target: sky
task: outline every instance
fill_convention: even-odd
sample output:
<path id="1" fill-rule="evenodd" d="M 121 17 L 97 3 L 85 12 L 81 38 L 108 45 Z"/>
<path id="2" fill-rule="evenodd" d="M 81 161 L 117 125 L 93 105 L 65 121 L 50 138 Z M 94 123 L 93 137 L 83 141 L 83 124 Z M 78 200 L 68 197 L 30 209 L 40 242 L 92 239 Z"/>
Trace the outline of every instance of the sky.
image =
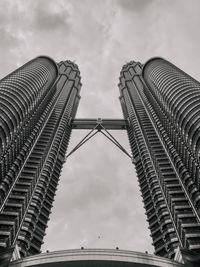
<path id="1" fill-rule="evenodd" d="M 80 69 L 82 80 L 81 99 L 76 118 L 123 118 L 120 105 L 118 84 L 120 71 L 123 65 L 132 60 L 144 63 L 150 58 L 156 56 L 164 57 L 200 81 L 200 35 L 199 31 L 200 23 L 200 2 L 196 0 L 185 1 L 180 0 L 58 0 L 0 0 L 0 78 L 38 55 L 48 55 L 58 62 L 69 59 L 76 62 Z M 42 250 L 53 250 L 80 248 L 116 248 L 153 253 L 153 249 L 142 200 L 134 167 L 130 159 L 102 135 L 98 134 L 70 157 L 64 165 Z M 75 130 L 72 132 L 68 152 L 82 139 L 87 132 Z M 116 131 L 112 133 L 126 149 L 130 152 L 128 140 L 126 132 Z"/>

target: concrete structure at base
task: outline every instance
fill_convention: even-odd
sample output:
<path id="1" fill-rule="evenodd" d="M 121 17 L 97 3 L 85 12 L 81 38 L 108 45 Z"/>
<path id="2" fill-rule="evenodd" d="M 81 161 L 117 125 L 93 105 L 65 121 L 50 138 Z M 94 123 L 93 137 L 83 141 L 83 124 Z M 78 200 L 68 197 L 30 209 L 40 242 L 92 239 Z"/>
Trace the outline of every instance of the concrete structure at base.
<path id="1" fill-rule="evenodd" d="M 10 263 L 9 267 L 72 267 L 77 267 L 82 266 L 87 267 L 113 267 L 111 266 L 120 267 L 157 267 L 155 266 L 164 267 L 183 267 L 184 265 L 176 262 L 172 260 L 157 256 L 139 252 L 127 251 L 123 250 L 103 249 L 77 249 L 75 250 L 69 250 L 59 251 L 44 253 L 33 256 L 26 257 L 22 259 L 14 261 Z"/>

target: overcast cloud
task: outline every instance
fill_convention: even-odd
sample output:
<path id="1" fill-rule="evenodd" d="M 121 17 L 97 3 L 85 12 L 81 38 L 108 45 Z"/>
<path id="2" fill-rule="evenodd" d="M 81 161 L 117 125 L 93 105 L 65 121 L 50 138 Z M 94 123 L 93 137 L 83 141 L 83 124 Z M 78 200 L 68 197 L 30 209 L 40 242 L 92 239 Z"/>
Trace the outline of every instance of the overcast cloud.
<path id="1" fill-rule="evenodd" d="M 78 111 L 77 117 L 85 117 L 122 118 L 121 108 L 119 102 L 118 78 L 122 65 L 131 60 L 143 62 L 154 56 L 160 56 L 169 60 L 199 80 L 200 52 L 200 36 L 199 32 L 200 20 L 200 2 L 196 0 L 185 1 L 181 0 L 61 0 L 54 1 L 47 0 L 0 0 L 0 54 L 1 58 L 0 71 L 1 78 L 34 57 L 44 54 L 48 55 L 57 61 L 68 59 L 75 61 L 79 66 L 82 78 L 81 100 Z M 50 220 L 43 250 L 52 250 L 86 247 L 94 248 L 98 247 L 113 248 L 117 246 L 122 249 L 153 252 L 150 238 L 134 168 L 129 159 L 102 136 L 97 135 L 68 159 L 63 169 L 62 174 Z M 69 150 L 84 136 L 86 132 L 74 131 L 71 138 Z M 129 147 L 126 133 L 113 133 L 129 151 Z"/>

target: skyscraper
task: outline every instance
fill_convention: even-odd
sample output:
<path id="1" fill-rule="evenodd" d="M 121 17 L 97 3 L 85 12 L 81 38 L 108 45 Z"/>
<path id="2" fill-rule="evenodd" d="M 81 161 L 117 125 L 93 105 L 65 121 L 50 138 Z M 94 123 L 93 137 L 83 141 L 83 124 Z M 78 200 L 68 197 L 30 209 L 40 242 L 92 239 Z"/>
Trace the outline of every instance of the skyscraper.
<path id="1" fill-rule="evenodd" d="M 130 62 L 123 67 L 120 76 L 120 81 L 119 86 L 121 94 L 120 99 L 124 116 L 129 122 L 128 135 L 144 203 L 155 250 L 156 255 L 172 258 L 178 246 L 192 251 L 200 252 L 200 193 L 199 189 L 200 179 L 200 166 L 199 162 L 200 146 L 200 84 L 195 80 L 172 64 L 161 58 L 153 58 L 143 65 L 136 62 Z"/>
<path id="2" fill-rule="evenodd" d="M 70 122 L 75 116 L 79 101 L 79 94 L 81 85 L 80 80 L 80 73 L 76 64 L 69 61 L 61 62 L 57 65 L 52 59 L 42 56 L 32 60 L 0 81 L 0 174 L 0 248 L 10 247 L 18 245 L 21 256 L 31 255 L 39 253 L 43 239 L 59 178 L 70 136 L 71 131 Z"/>
<path id="3" fill-rule="evenodd" d="M 74 151 L 98 132 L 105 130 L 104 135 L 130 157 L 128 153 L 108 131 L 115 129 L 120 130 L 127 129 L 128 135 L 142 195 L 156 255 L 165 257 L 173 258 L 178 247 L 194 252 L 200 252 L 200 164 L 199 160 L 200 150 L 200 84 L 195 80 L 172 64 L 161 58 L 153 58 L 143 65 L 138 62 L 130 62 L 121 69 L 119 86 L 121 103 L 124 119 L 74 119 L 80 99 L 79 93 L 81 88 L 80 75 L 77 65 L 70 61 L 65 61 L 57 64 L 51 59 L 45 56 L 41 56 L 32 60 L 0 81 L 0 229 L 0 258 L 8 265 L 15 246 L 22 257 L 39 253 L 54 198 L 72 129 L 92 129 L 75 148 Z M 41 257 L 36 257 L 39 262 Z"/>

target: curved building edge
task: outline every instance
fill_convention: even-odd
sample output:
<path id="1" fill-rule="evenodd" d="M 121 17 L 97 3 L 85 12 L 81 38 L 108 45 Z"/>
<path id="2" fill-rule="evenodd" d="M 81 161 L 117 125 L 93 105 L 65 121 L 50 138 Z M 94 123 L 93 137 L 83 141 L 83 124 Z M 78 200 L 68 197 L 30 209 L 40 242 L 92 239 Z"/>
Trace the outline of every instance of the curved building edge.
<path id="1" fill-rule="evenodd" d="M 59 73 L 60 73 L 57 62 L 52 58 L 46 55 L 40 55 L 35 58 L 36 59 L 42 58 L 46 59 L 52 63 L 53 63 L 52 66 L 53 64 L 56 70 L 56 76 L 57 78 Z"/>
<path id="2" fill-rule="evenodd" d="M 56 75 L 57 77 L 59 73 L 59 69 L 57 64 L 55 60 L 50 57 L 46 55 L 40 55 L 38 56 L 37 56 L 27 62 L 23 64 L 19 67 L 13 71 L 12 71 L 2 78 L 1 77 L 0 81 L 2 81 L 8 77 L 12 74 L 19 70 L 23 68 L 27 65 L 36 60 L 40 58 L 43 58 L 51 62 L 52 64 L 53 62 L 52 66 L 53 64 L 56 70 Z"/>
<path id="3" fill-rule="evenodd" d="M 159 56 L 155 56 L 149 59 L 143 64 L 142 65 L 142 76 L 144 79 L 145 75 L 145 69 L 148 68 L 148 67 L 153 61 L 160 60 L 165 62 L 174 68 L 179 71 L 183 74 L 185 75 L 195 82 L 199 83 L 199 81 L 195 78 L 193 77 L 189 74 L 184 71 L 185 70 L 180 69 L 180 67 L 176 66 L 175 63 L 170 62 L 170 61 L 165 58 Z"/>
<path id="4" fill-rule="evenodd" d="M 166 59 L 158 56 L 154 56 L 156 57 L 153 57 L 146 61 L 142 66 L 142 77 L 144 77 L 144 73 L 147 66 L 148 68 L 148 66 L 152 61 L 159 60 L 163 60 L 168 62 Z"/>
<path id="5" fill-rule="evenodd" d="M 91 264 L 88 266 L 92 267 L 93 262 L 95 267 L 97 262 L 99 267 L 106 267 L 107 263 L 109 267 L 115 264 L 120 263 L 125 263 L 131 266 L 136 267 L 157 267 L 155 266 L 164 267 L 180 267 L 184 265 L 179 263 L 172 260 L 145 253 L 130 251 L 115 249 L 117 250 L 109 249 L 75 249 L 73 250 L 64 250 L 44 253 L 33 256 L 26 257 L 22 259 L 17 260 L 10 263 L 9 267 L 29 267 L 33 266 L 37 267 L 48 266 L 52 266 L 61 267 L 72 266 L 73 264 L 82 266 L 85 262 L 89 262 Z"/>

